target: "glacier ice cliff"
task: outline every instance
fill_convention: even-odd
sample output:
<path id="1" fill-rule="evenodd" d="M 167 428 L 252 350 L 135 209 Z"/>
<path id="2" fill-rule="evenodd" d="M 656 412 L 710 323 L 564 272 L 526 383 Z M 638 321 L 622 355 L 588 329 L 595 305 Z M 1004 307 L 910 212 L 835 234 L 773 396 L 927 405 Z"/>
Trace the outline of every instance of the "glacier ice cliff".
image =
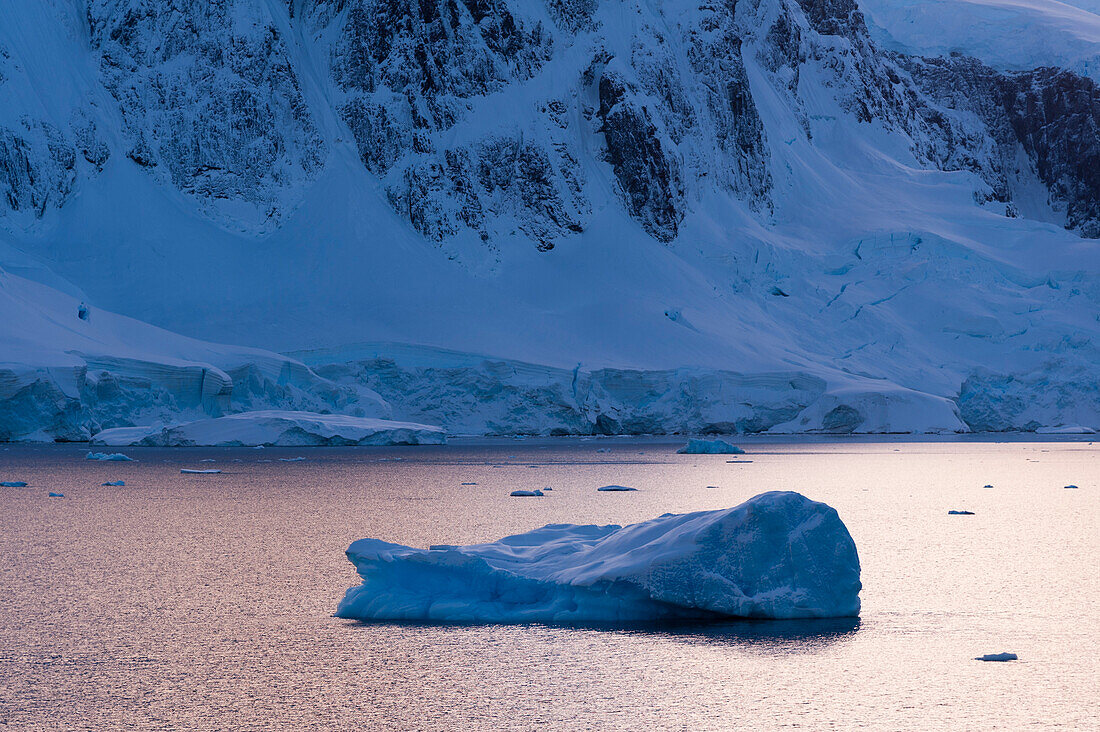
<path id="1" fill-rule="evenodd" d="M 597 623 L 716 620 L 726 618 L 767 618 L 774 619 L 852 617 L 859 615 L 860 567 L 854 542 L 834 509 L 793 492 L 772 492 L 759 495 L 732 509 L 663 516 L 628 526 L 586 526 L 555 524 L 487 544 L 416 549 L 373 539 L 355 541 L 346 552 L 364 583 L 349 590 L 336 611 L 338 617 L 379 621 L 418 621 L 502 623 Z"/>

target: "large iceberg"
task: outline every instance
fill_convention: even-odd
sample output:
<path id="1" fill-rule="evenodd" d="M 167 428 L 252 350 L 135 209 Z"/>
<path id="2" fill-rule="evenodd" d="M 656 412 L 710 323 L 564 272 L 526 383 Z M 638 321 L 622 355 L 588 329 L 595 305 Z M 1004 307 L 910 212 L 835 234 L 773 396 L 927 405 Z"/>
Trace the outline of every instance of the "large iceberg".
<path id="1" fill-rule="evenodd" d="M 168 447 L 189 446 L 358 446 L 442 444 L 445 440 L 444 431 L 438 427 L 407 422 L 295 411 L 263 410 L 201 420 L 168 427 L 122 427 L 105 430 L 92 437 L 93 444 L 118 446 L 131 445 Z"/>
<path id="2" fill-rule="evenodd" d="M 678 454 L 746 454 L 743 449 L 720 439 L 709 440 L 701 439 L 690 439 L 688 443 L 677 451 Z"/>
<path id="3" fill-rule="evenodd" d="M 337 617 L 379 621 L 413 621 L 518 623 L 531 622 L 566 624 L 715 620 L 725 618 L 789 619 L 857 616 L 860 608 L 860 570 L 855 544 L 835 509 L 794 492 L 769 492 L 757 496 L 734 508 L 665 516 L 628 526 L 554 524 L 487 544 L 419 549 L 368 538 L 354 542 L 346 552 L 364 582 L 348 590 L 336 612 Z"/>

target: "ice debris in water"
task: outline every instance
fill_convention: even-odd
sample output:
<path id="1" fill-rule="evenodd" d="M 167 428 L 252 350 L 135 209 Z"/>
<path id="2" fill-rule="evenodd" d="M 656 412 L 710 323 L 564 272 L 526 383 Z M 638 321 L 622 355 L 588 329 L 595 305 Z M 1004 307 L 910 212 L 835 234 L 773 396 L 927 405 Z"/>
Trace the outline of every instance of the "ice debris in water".
<path id="1" fill-rule="evenodd" d="M 974 512 L 967 510 L 949 510 L 948 513 L 950 515 L 975 515 Z"/>
<path id="2" fill-rule="evenodd" d="M 220 474 L 222 470 L 216 469 L 181 469 L 180 472 L 182 474 Z"/>
<path id="3" fill-rule="evenodd" d="M 54 492 L 49 492 L 47 497 L 64 497 L 64 493 Z"/>
<path id="4" fill-rule="evenodd" d="M 700 439 L 691 439 L 686 445 L 677 451 L 678 454 L 745 454 L 744 450 L 721 439 L 710 440 Z"/>
<path id="5" fill-rule="evenodd" d="M 540 490 L 515 490 L 510 493 L 510 496 L 515 497 L 541 497 L 545 494 Z"/>
<path id="6" fill-rule="evenodd" d="M 111 453 L 111 454 L 99 452 L 88 452 L 85 458 L 89 460 L 106 461 L 133 461 L 133 459 L 121 453 Z"/>
<path id="7" fill-rule="evenodd" d="M 1018 660 L 1018 656 L 1014 653 L 1004 652 L 1002 653 L 988 654 L 974 658 L 974 660 L 993 662 L 1001 662 Z"/>
<path id="8" fill-rule="evenodd" d="M 786 619 L 858 616 L 859 611 L 860 571 L 856 546 L 835 509 L 793 492 L 769 492 L 730 509 L 666 516 L 627 526 L 554 524 L 492 543 L 468 546 L 439 545 L 437 550 L 425 550 L 368 538 L 354 542 L 346 552 L 364 582 L 348 590 L 336 612 L 337 617 L 367 620 L 511 623 L 596 623 L 713 620 L 734 617 Z"/>
<path id="9" fill-rule="evenodd" d="M 102 483 L 101 486 L 106 487 L 121 487 L 125 486 L 125 483 L 122 479 L 117 481 L 110 481 Z"/>
<path id="10" fill-rule="evenodd" d="M 23 481 L 4 481 L 0 483 L 0 487 L 18 488 L 19 487 L 27 487 L 28 483 Z"/>
<path id="11" fill-rule="evenodd" d="M 616 492 L 637 491 L 637 489 L 632 487 L 628 487 L 619 485 L 607 485 L 607 486 L 598 487 L 597 491 L 602 492 Z"/>

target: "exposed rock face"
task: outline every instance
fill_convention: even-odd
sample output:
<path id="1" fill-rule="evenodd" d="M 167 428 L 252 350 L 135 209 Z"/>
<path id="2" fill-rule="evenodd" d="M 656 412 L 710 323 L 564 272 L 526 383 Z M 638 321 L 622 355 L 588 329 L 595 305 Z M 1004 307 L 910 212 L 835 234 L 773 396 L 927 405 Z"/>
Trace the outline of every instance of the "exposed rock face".
<path id="1" fill-rule="evenodd" d="M 854 119 L 905 134 L 918 161 L 945 170 L 972 170 L 987 184 L 975 193 L 978 202 L 999 202 L 1010 216 L 1023 180 L 1039 179 L 1069 228 L 1100 237 L 1097 85 L 1068 71 L 1049 69 L 1004 75 L 968 58 L 918 59 L 886 53 L 874 45 L 854 0 L 710 0 L 690 9 L 630 2 L 614 12 L 594 0 L 546 0 L 543 6 L 511 0 L 306 0 L 278 6 L 244 0 L 168 3 L 151 0 L 88 0 L 83 19 L 102 79 L 125 125 L 120 135 L 106 141 L 99 128 L 115 113 L 86 102 L 65 125 L 27 115 L 17 124 L 0 122 L 0 201 L 6 209 L 40 215 L 66 201 L 83 174 L 92 179 L 115 153 L 190 196 L 204 215 L 249 231 L 276 227 L 326 163 L 332 145 L 346 129 L 367 172 L 377 177 L 394 210 L 430 241 L 471 238 L 493 249 L 520 236 L 544 251 L 585 228 L 594 211 L 608 204 L 590 172 L 606 167 L 619 205 L 653 238 L 674 242 L 695 201 L 715 191 L 726 191 L 765 219 L 772 211 L 772 168 L 766 135 L 742 58 L 753 54 L 811 135 L 810 115 L 799 82 L 808 70 L 825 81 Z M 7 77 L 19 71 L 9 52 L 0 47 L 0 94 Z M 614 27 L 624 15 L 633 18 L 629 35 Z"/>
<path id="2" fill-rule="evenodd" d="M 163 168 L 174 186 L 193 197 L 208 214 L 239 218 L 240 207 L 223 206 L 220 202 L 247 202 L 255 214 L 236 224 L 261 229 L 277 225 L 287 206 L 301 193 L 295 190 L 313 178 L 324 162 L 324 145 L 305 102 L 281 32 L 264 5 L 223 0 L 196 0 L 169 5 L 151 0 L 92 0 L 86 9 L 91 43 L 101 56 L 104 83 L 117 100 L 126 128 L 128 158 L 147 168 Z"/>
<path id="3" fill-rule="evenodd" d="M 992 186 L 994 199 L 1011 204 L 1024 176 L 1037 177 L 1049 191 L 1049 203 L 1064 214 L 1066 226 L 1090 238 L 1100 238 L 1100 91 L 1094 81 L 1065 70 L 1049 69 L 1002 75 L 978 61 L 964 57 L 918 59 L 898 56 L 928 101 L 925 117 L 939 128 L 943 151 L 951 154 L 936 158 L 943 169 L 970 169 L 981 173 Z M 980 120 L 980 127 L 965 123 L 967 118 Z"/>

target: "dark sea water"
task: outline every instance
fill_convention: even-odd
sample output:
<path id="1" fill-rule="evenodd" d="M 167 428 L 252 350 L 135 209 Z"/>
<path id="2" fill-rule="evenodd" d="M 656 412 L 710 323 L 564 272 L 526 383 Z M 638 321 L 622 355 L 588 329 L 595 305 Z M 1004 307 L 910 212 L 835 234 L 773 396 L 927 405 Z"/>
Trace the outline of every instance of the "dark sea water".
<path id="1" fill-rule="evenodd" d="M 0 488 L 0 727 L 15 729 L 715 729 L 1100 729 L 1100 447 L 1087 442 L 744 441 L 750 456 L 674 455 L 677 444 L 609 439 L 457 443 L 441 447 L 330 449 L 129 449 L 133 463 L 87 462 L 83 446 L 0 446 L 0 480 L 27 480 L 27 488 Z M 859 621 L 762 622 L 656 629 L 576 629 L 539 626 L 431 626 L 367 625 L 331 617 L 338 601 L 358 577 L 342 553 L 351 541 L 368 536 L 416 546 L 489 541 L 551 522 L 628 523 L 671 512 L 730 507 L 762 491 L 795 490 L 836 507 L 858 545 L 863 571 L 863 612 Z M 982 663 L 973 657 L 1003 650 L 1020 654 L 1016 663 Z M 509 498 L 511 489 L 554 487 L 543 499 Z M 638 493 L 597 493 L 609 482 L 636 486 Z M 180 475 L 179 468 L 219 468 L 220 475 Z M 948 516 L 950 509 L 974 510 L 974 516 Z M 99 485 L 125 479 L 125 488 Z"/>

